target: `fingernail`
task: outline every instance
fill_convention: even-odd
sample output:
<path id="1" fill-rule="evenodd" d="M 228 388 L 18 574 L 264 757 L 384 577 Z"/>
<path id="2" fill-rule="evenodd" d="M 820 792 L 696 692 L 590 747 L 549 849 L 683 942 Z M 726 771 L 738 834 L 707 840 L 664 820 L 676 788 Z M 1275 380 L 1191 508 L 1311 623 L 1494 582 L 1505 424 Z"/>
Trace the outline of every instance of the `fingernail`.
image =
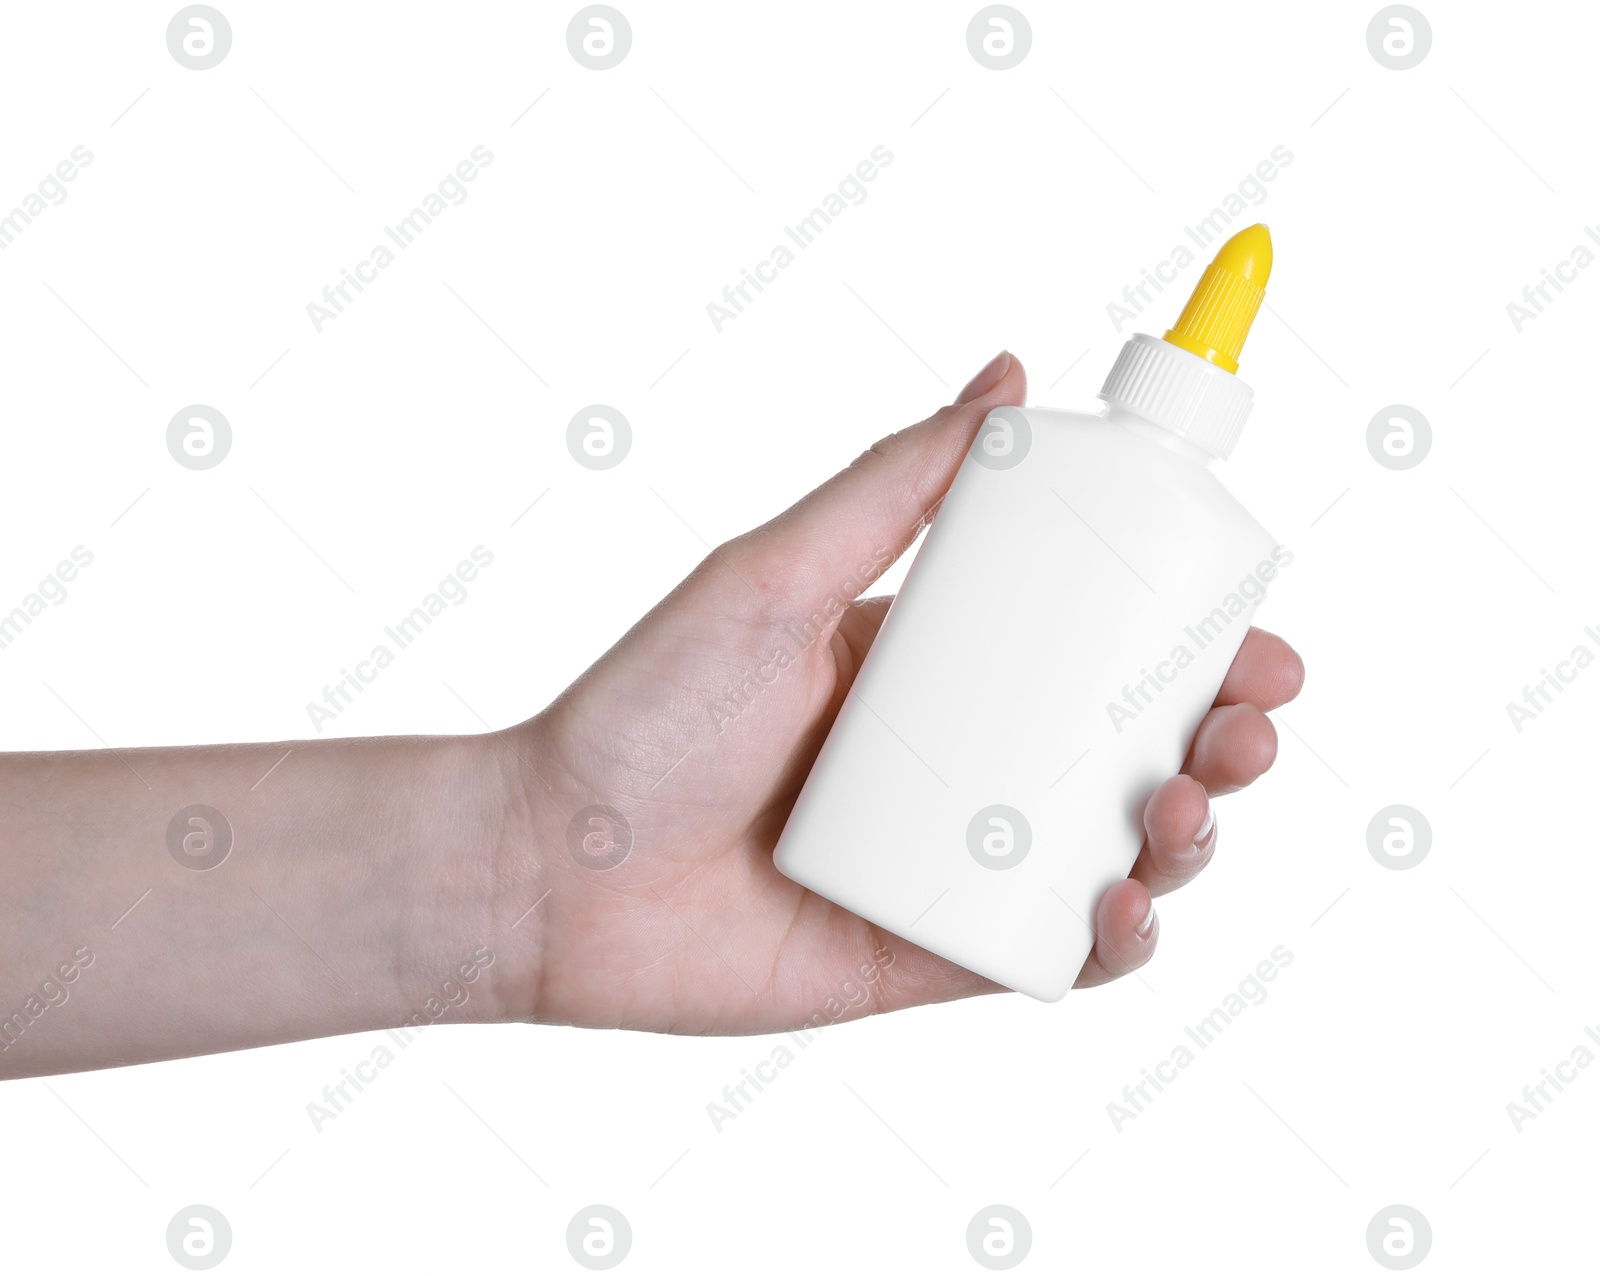
<path id="1" fill-rule="evenodd" d="M 1156 920 L 1156 912 L 1153 900 L 1149 904 L 1147 913 L 1144 919 L 1135 929 L 1136 935 L 1142 940 L 1148 939 L 1153 932 Z"/>
<path id="2" fill-rule="evenodd" d="M 1012 357 L 1009 351 L 1002 351 L 989 361 L 967 384 L 958 395 L 956 401 L 959 405 L 969 403 L 992 390 L 1003 378 L 1009 369 Z"/>
<path id="3" fill-rule="evenodd" d="M 1217 825 L 1214 809 L 1209 804 L 1203 821 L 1194 838 L 1194 849 L 1201 852 L 1208 851 L 1215 840 Z"/>

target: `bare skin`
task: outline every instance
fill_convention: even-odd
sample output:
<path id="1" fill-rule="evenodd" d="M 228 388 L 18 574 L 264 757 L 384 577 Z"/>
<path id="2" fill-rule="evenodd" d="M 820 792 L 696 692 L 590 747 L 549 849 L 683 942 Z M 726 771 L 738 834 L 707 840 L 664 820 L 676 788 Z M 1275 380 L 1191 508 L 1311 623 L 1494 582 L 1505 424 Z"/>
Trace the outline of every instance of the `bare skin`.
<path id="1" fill-rule="evenodd" d="M 780 628 L 810 614 L 880 548 L 902 553 L 935 509 L 988 409 L 1024 401 L 1022 365 L 1003 353 L 976 375 L 951 407 L 884 440 L 781 516 L 719 548 L 540 715 L 494 735 L 0 755 L 0 1076 L 28 1076 L 195 1055 L 403 1024 L 522 1021 L 686 1033 L 760 1033 L 1001 990 L 805 890 L 775 871 L 771 854 L 792 803 L 889 605 L 886 597 L 857 598 L 735 719 L 719 723 L 710 711 L 728 685 L 770 655 Z M 1266 714 L 1299 692 L 1303 665 L 1283 640 L 1252 629 L 1179 774 L 1158 788 L 1145 809 L 1146 842 L 1130 878 L 1105 892 L 1095 918 L 1097 941 L 1077 984 L 1103 984 L 1145 964 L 1158 941 L 1152 898 L 1191 881 L 1216 850 L 1209 798 L 1248 786 L 1272 764 L 1277 736 Z M 195 803 L 221 811 L 234 837 L 228 858 L 203 872 L 167 848 L 173 816 Z M 627 858 L 604 872 L 569 851 L 569 825 L 599 803 L 623 813 L 632 834 Z"/>

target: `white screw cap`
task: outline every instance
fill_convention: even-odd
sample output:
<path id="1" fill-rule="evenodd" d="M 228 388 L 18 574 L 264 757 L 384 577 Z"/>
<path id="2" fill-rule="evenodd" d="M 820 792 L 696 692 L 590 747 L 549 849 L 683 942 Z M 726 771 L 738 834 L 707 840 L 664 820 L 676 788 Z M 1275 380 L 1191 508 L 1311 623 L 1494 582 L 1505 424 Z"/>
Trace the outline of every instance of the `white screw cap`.
<path id="1" fill-rule="evenodd" d="M 1253 402 L 1253 391 L 1233 374 L 1193 353 L 1146 334 L 1135 334 L 1123 347 L 1098 396 L 1110 404 L 1173 432 L 1219 459 L 1227 459 L 1238 440 Z"/>

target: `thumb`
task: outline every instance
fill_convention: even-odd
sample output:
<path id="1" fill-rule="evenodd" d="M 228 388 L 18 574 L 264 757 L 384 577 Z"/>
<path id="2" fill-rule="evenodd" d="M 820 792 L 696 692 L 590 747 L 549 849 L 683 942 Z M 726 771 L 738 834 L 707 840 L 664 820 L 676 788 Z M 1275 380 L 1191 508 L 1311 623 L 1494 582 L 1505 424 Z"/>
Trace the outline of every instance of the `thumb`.
<path id="1" fill-rule="evenodd" d="M 844 588 L 852 598 L 866 589 L 913 541 L 947 491 L 983 419 L 997 405 L 1019 405 L 1025 400 L 1026 374 L 1019 360 L 1004 350 L 981 369 L 957 396 L 957 401 L 923 421 L 882 438 L 847 467 L 782 514 L 740 538 L 740 555 L 764 581 L 782 582 L 782 591 L 806 602 Z"/>

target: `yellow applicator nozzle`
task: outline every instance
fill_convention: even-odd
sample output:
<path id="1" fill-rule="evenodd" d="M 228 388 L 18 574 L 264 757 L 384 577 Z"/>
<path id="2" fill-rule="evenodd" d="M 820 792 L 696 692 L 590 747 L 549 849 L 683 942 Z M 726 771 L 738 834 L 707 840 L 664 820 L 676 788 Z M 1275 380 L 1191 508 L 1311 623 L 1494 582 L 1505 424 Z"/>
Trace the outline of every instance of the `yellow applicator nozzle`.
<path id="1" fill-rule="evenodd" d="M 1200 356 L 1233 374 L 1238 371 L 1238 356 L 1261 304 L 1272 263 L 1272 244 L 1266 225 L 1254 224 L 1229 238 L 1203 273 L 1174 327 L 1165 333 L 1163 340 Z"/>

